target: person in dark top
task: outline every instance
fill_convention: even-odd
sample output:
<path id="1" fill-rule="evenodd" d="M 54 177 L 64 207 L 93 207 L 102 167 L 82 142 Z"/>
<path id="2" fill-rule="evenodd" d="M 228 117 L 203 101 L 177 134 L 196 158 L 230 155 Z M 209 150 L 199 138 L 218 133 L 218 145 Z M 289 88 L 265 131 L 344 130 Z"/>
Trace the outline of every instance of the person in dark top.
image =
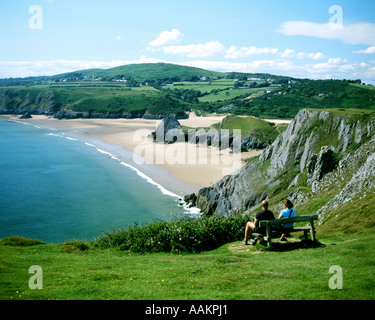
<path id="1" fill-rule="evenodd" d="M 266 231 L 264 227 L 259 227 L 259 221 L 266 220 L 274 220 L 274 214 L 270 211 L 268 209 L 268 201 L 263 199 L 262 204 L 262 210 L 256 213 L 254 222 L 249 221 L 246 225 L 245 232 L 245 236 L 244 241 L 245 245 L 248 245 L 248 241 L 249 235 L 253 232 L 260 233 L 264 234 Z M 254 246 L 259 238 L 255 238 L 252 242 Z"/>

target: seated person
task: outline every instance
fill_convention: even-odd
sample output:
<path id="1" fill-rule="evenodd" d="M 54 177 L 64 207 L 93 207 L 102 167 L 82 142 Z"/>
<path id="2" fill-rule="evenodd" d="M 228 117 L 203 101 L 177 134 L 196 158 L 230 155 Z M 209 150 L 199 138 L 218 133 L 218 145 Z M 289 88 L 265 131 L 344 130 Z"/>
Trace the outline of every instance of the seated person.
<path id="1" fill-rule="evenodd" d="M 246 225 L 245 232 L 245 236 L 244 241 L 245 245 L 248 245 L 248 239 L 249 235 L 253 232 L 260 233 L 264 234 L 266 231 L 264 227 L 259 227 L 259 221 L 266 220 L 274 220 L 274 214 L 270 211 L 268 209 L 268 201 L 263 199 L 262 204 L 262 210 L 256 213 L 254 222 L 249 221 Z M 259 238 L 255 238 L 252 242 L 254 246 Z"/>
<path id="2" fill-rule="evenodd" d="M 295 210 L 293 209 L 293 205 L 291 201 L 288 199 L 284 199 L 283 201 L 283 205 L 284 209 L 283 209 L 278 217 L 278 219 L 286 218 L 295 217 Z M 293 223 L 289 223 L 291 224 L 283 224 L 282 227 L 284 229 L 289 229 L 293 228 Z M 280 238 L 280 241 L 287 241 L 285 237 L 286 237 L 286 233 L 283 233 Z"/>

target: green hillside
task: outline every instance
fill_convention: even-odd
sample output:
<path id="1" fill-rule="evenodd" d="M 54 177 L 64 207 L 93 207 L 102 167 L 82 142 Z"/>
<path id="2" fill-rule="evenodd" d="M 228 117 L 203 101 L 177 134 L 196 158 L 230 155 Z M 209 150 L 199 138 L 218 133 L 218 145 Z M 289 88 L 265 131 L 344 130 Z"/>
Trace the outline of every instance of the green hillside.
<path id="1" fill-rule="evenodd" d="M 138 81 L 145 81 L 171 79 L 178 81 L 182 79 L 188 80 L 192 79 L 198 79 L 202 77 L 223 77 L 227 74 L 219 72 L 211 71 L 198 68 L 166 63 L 144 63 L 142 64 L 133 64 L 125 65 L 108 69 L 98 69 L 80 70 L 53 76 L 52 79 L 59 79 L 72 78 L 80 80 L 87 78 L 102 78 L 102 80 L 107 80 L 124 78 L 125 79 L 131 77 Z"/>
<path id="2" fill-rule="evenodd" d="M 21 87 L 6 87 L 0 88 L 1 95 L 0 100 L 5 107 L 0 107 L 0 113 L 5 113 L 22 114 L 29 111 L 33 114 L 38 114 L 57 115 L 63 112 L 70 112 L 71 116 L 84 117 L 90 117 L 94 116 L 103 117 L 141 117 L 146 114 L 153 115 L 158 115 L 173 114 L 180 117 L 184 116 L 186 111 L 190 110 L 189 103 L 179 100 L 155 89 L 151 87 L 140 87 L 132 88 L 121 85 L 117 85 L 105 84 L 101 86 L 90 86 L 79 84 L 64 84 L 64 85 Z"/>
<path id="3" fill-rule="evenodd" d="M 290 77 L 266 74 L 234 73 L 215 72 L 192 67 L 163 63 L 148 63 L 119 66 L 115 68 L 82 70 L 48 77 L 35 77 L 12 79 L 0 79 L 0 114 L 46 113 L 52 115 L 62 111 L 85 112 L 84 116 L 89 116 L 93 113 L 99 113 L 105 116 L 125 117 L 145 114 L 162 115 L 172 114 L 182 115 L 187 111 L 194 111 L 198 114 L 213 113 L 229 113 L 237 115 L 250 115 L 261 118 L 293 118 L 301 109 L 310 108 L 324 109 L 335 108 L 375 109 L 374 87 L 359 84 L 361 80 L 321 80 L 295 79 Z"/>
<path id="4" fill-rule="evenodd" d="M 257 139 L 261 141 L 269 141 L 273 142 L 279 134 L 274 124 L 254 117 L 248 117 L 228 116 L 223 120 L 221 124 L 220 129 L 229 129 L 229 133 L 231 134 L 233 133 L 233 129 L 237 129 L 241 130 L 241 134 L 243 138 L 251 134 Z"/>
<path id="5" fill-rule="evenodd" d="M 237 89 L 237 97 L 230 100 L 222 101 L 211 101 L 211 103 L 202 103 L 201 108 L 206 111 L 228 112 L 228 107 L 231 113 L 239 115 L 251 115 L 264 118 L 292 118 L 297 114 L 299 110 L 306 108 L 317 108 L 321 109 L 336 108 L 343 108 L 370 109 L 375 110 L 375 99 L 373 87 L 362 85 L 354 85 L 346 81 L 338 80 L 304 80 L 292 81 L 292 83 L 280 85 L 262 89 L 253 89 L 253 92 L 249 92 L 247 88 Z"/>

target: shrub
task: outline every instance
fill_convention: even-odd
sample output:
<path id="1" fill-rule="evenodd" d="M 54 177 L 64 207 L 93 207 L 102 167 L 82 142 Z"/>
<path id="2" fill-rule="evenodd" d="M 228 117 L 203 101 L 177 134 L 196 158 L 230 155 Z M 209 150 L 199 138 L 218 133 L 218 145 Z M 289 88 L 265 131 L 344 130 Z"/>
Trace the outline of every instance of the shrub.
<path id="1" fill-rule="evenodd" d="M 2 238 L 2 242 L 4 245 L 13 246 L 32 246 L 36 245 L 45 244 L 45 242 L 35 239 L 31 239 L 19 236 L 10 236 L 3 239 Z"/>
<path id="2" fill-rule="evenodd" d="M 243 237 L 244 227 L 249 218 L 240 216 L 228 217 L 213 216 L 211 217 L 203 217 L 196 219 L 185 218 L 169 222 L 163 221 L 155 221 L 145 226 L 140 226 L 136 224 L 126 230 L 122 229 L 108 233 L 103 236 L 96 239 L 93 243 L 97 246 L 106 248 L 111 247 L 117 247 L 123 250 L 129 250 L 133 252 L 147 253 L 156 252 L 191 253 L 196 253 L 214 249 L 226 243 L 239 240 Z"/>
<path id="3" fill-rule="evenodd" d="M 88 244 L 86 242 L 78 240 L 73 240 L 75 241 L 65 242 L 64 245 L 64 251 L 72 253 L 73 252 L 82 252 L 88 250 L 89 248 Z"/>

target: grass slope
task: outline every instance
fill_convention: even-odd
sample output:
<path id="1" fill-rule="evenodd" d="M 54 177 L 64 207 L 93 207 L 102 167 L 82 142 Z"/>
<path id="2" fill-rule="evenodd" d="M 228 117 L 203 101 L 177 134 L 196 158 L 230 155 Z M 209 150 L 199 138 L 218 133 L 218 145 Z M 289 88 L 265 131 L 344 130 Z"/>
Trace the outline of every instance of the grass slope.
<path id="1" fill-rule="evenodd" d="M 215 299 L 242 300 L 265 299 L 375 299 L 374 287 L 375 259 L 373 255 L 375 243 L 371 233 L 343 237 L 320 238 L 322 245 L 318 247 L 305 247 L 291 242 L 279 246 L 280 251 L 269 251 L 256 247 L 245 246 L 239 242 L 227 244 L 215 250 L 198 254 L 181 255 L 165 254 L 151 254 L 140 255 L 114 249 L 104 249 L 90 248 L 83 251 L 74 243 L 54 244 L 20 247 L 0 245 L 1 253 L 1 284 L 0 298 L 12 300 L 31 299 L 127 299 L 132 300 L 195 299 L 202 300 Z M 43 290 L 31 290 L 28 285 L 29 277 L 28 270 L 31 265 L 40 265 L 43 270 Z M 343 268 L 343 290 L 332 290 L 329 286 L 329 279 L 334 275 L 329 273 L 329 267 L 337 265 Z"/>
<path id="2" fill-rule="evenodd" d="M 260 141 L 273 142 L 279 134 L 279 132 L 274 124 L 258 118 L 250 116 L 248 117 L 231 116 L 227 116 L 221 123 L 221 129 L 228 129 L 230 134 L 232 134 L 234 129 L 240 129 L 242 138 L 246 137 L 251 133 L 253 137 L 254 137 Z"/>

